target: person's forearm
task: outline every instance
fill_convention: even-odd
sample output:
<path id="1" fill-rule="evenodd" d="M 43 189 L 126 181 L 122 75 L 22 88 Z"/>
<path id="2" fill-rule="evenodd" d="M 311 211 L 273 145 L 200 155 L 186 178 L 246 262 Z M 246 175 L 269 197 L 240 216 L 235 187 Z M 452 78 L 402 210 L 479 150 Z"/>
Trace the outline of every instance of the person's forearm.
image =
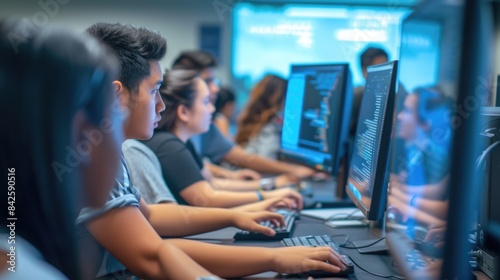
<path id="1" fill-rule="evenodd" d="M 441 226 L 447 222 L 444 220 L 429 214 L 421 210 L 416 208 L 410 207 L 409 214 L 410 212 L 409 217 L 411 217 L 420 222 L 428 226 L 429 227 L 436 227 Z"/>
<path id="2" fill-rule="evenodd" d="M 273 264 L 274 262 L 269 248 L 246 247 L 224 246 L 198 242 L 189 240 L 184 240 L 176 239 L 171 241 L 195 261 L 213 273 L 221 277 L 227 278 L 242 277 L 268 271 L 274 270 Z"/>
<path id="3" fill-rule="evenodd" d="M 224 159 L 235 165 L 242 167 L 251 169 L 259 172 L 268 173 L 277 173 L 275 174 L 289 173 L 293 172 L 295 166 L 287 163 L 268 159 L 257 155 L 251 154 L 246 153 L 241 147 L 235 145 L 224 158 Z"/>
<path id="4" fill-rule="evenodd" d="M 260 186 L 260 185 L 259 181 L 252 181 L 236 180 L 219 178 L 216 178 L 212 179 L 211 184 L 212 185 L 214 189 L 219 190 L 242 191 L 254 191 L 259 190 Z"/>
<path id="5" fill-rule="evenodd" d="M 266 210 L 272 205 L 273 205 L 271 201 L 269 200 L 263 200 L 265 201 L 261 201 L 247 204 L 231 208 L 231 209 L 241 211 L 249 212 L 262 211 Z"/>
<path id="6" fill-rule="evenodd" d="M 187 201 L 189 205 L 201 207 L 210 207 L 229 208 L 238 206 L 258 201 L 258 196 L 255 191 L 239 192 L 220 190 L 215 190 L 206 182 L 201 182 L 198 184 L 187 188 L 180 192 L 180 195 Z M 263 198 L 264 194 L 262 194 Z"/>
<path id="7" fill-rule="evenodd" d="M 203 164 L 205 165 L 204 166 L 209 169 L 213 176 L 221 178 L 231 178 L 231 170 L 229 170 L 220 166 L 207 162 Z"/>
<path id="8" fill-rule="evenodd" d="M 160 236 L 183 236 L 202 233 L 235 225 L 234 224 L 234 212 L 225 209 L 202 208 L 187 206 L 183 206 L 171 204 L 158 204 L 154 205 L 149 205 L 150 213 L 149 218 L 149 222 L 158 233 Z"/>
<path id="9" fill-rule="evenodd" d="M 443 201 L 429 200 L 424 198 L 420 198 L 416 197 L 414 203 L 416 208 L 418 208 L 427 213 L 437 218 L 444 220 L 446 220 L 447 216 L 448 203 L 447 201 Z"/>
<path id="10" fill-rule="evenodd" d="M 158 257 L 163 271 L 167 279 L 175 280 L 178 279 L 196 279 L 197 277 L 204 276 L 213 275 L 211 273 L 197 263 L 192 259 L 185 253 L 180 249 L 173 244 L 170 240 L 164 240 L 159 248 Z"/>

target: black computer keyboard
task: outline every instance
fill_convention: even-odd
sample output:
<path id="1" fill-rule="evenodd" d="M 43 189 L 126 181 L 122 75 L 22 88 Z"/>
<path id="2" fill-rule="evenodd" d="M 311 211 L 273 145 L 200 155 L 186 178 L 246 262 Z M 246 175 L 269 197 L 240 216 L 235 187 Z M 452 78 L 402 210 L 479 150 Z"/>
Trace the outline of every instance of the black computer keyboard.
<path id="1" fill-rule="evenodd" d="M 316 270 L 305 272 L 303 273 L 310 276 L 315 277 L 330 277 L 335 276 L 346 275 L 354 273 L 354 265 L 349 256 L 345 254 L 338 244 L 334 241 L 327 235 L 320 236 L 307 236 L 288 238 L 282 240 L 282 244 L 286 246 L 308 246 L 312 247 L 321 246 L 329 246 L 338 253 L 341 257 L 341 261 L 347 268 L 337 273 L 333 273 L 324 271 Z"/>
<path id="2" fill-rule="evenodd" d="M 275 236 L 268 236 L 261 233 L 245 231 L 241 230 L 236 233 L 234 237 L 235 240 L 255 240 L 259 241 L 276 240 L 281 240 L 290 237 L 295 223 L 296 218 L 296 214 L 292 212 L 288 212 L 290 213 L 283 214 L 286 226 L 284 227 L 276 227 L 269 221 L 264 221 L 259 224 L 272 228 L 276 232 Z"/>

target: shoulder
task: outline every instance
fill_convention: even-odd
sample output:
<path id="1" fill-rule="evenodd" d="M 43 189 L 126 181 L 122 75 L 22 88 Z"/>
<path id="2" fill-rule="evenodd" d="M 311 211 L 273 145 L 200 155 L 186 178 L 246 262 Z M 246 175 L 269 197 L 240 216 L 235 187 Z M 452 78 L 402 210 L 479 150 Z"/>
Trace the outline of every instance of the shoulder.
<path id="1" fill-rule="evenodd" d="M 147 156 L 154 156 L 154 154 L 150 148 L 144 144 L 136 140 L 130 139 L 125 141 L 122 145 L 122 151 L 127 159 L 128 160 L 129 159 L 128 155 L 132 155 L 143 154 Z"/>
<path id="2" fill-rule="evenodd" d="M 160 150 L 164 149 L 165 147 L 180 146 L 184 146 L 184 144 L 178 137 L 173 134 L 169 132 L 155 132 L 151 139 L 143 141 L 142 142 L 154 152 L 157 153 L 159 149 Z"/>
<path id="3" fill-rule="evenodd" d="M 129 206 L 139 207 L 141 196 L 138 190 L 132 185 L 127 165 L 124 158 L 122 158 L 115 180 L 115 184 L 108 196 L 108 200 L 103 207 L 97 208 L 86 207 L 81 210 L 75 224 L 82 224 L 115 208 L 119 208 Z"/>

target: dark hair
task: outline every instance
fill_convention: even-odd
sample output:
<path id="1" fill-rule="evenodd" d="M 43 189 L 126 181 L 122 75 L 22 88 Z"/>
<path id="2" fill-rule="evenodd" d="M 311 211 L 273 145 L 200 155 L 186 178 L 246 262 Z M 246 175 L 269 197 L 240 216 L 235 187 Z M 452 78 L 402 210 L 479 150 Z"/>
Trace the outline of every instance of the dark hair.
<path id="1" fill-rule="evenodd" d="M 260 81 L 255 85 L 251 92 L 249 101 L 242 113 L 238 121 L 238 130 L 235 139 L 236 143 L 242 145 L 248 142 L 250 138 L 258 134 L 262 127 L 271 121 L 271 120 L 281 108 L 284 101 L 288 82 L 284 79 L 278 76 L 268 74 Z"/>
<path id="2" fill-rule="evenodd" d="M 362 69 L 369 66 L 373 64 L 373 62 L 376 57 L 383 56 L 389 59 L 387 52 L 380 48 L 376 47 L 368 47 L 361 53 L 360 58 L 360 65 Z"/>
<path id="3" fill-rule="evenodd" d="M 235 100 L 235 95 L 234 91 L 229 88 L 223 87 L 219 90 L 214 106 L 215 106 L 215 110 L 214 114 L 220 112 L 224 107 L 227 103 L 236 101 Z"/>
<path id="4" fill-rule="evenodd" d="M 81 180 L 77 171 L 67 172 L 62 181 L 51 166 L 55 162 L 65 162 L 68 155 L 67 148 L 74 146 L 73 123 L 76 112 L 84 111 L 89 121 L 97 125 L 104 117 L 112 99 L 112 81 L 116 78 L 117 66 L 112 53 L 108 52 L 93 39 L 83 34 L 75 34 L 52 28 L 36 30 L 14 48 L 9 39 L 12 34 L 25 35 L 22 21 L 9 21 L 0 21 L 0 94 L 0 137 L 3 142 L 0 146 L 1 162 L 0 167 L 4 175 L 9 168 L 15 175 L 15 199 L 16 234 L 24 238 L 40 251 L 46 261 L 62 272 L 70 279 L 79 279 L 81 274 L 78 265 L 75 225 Z M 6 229 L 7 218 L 5 209 L 0 216 L 2 228 Z"/>
<path id="5" fill-rule="evenodd" d="M 124 25 L 117 23 L 97 23 L 88 28 L 86 32 L 93 36 L 103 43 L 109 46 L 115 52 L 120 64 L 120 72 L 119 79 L 126 88 L 133 92 L 137 91 L 141 81 L 150 75 L 150 61 L 160 61 L 165 55 L 167 48 L 166 40 L 158 33 L 145 28 L 137 28 L 130 25 Z"/>
<path id="6" fill-rule="evenodd" d="M 174 61 L 172 65 L 172 69 L 176 69 L 195 70 L 199 72 L 203 71 L 204 69 L 217 66 L 216 60 L 214 56 L 208 52 L 200 50 L 196 51 L 185 51 L 180 54 Z"/>
<path id="7" fill-rule="evenodd" d="M 189 108 L 191 108 L 196 97 L 196 78 L 198 78 L 198 72 L 193 70 L 174 69 L 165 73 L 164 78 L 164 82 L 160 89 L 162 99 L 165 104 L 165 110 L 161 114 L 162 118 L 158 126 L 154 131 L 171 131 L 174 127 L 177 116 L 177 110 L 178 106 L 183 105 Z"/>

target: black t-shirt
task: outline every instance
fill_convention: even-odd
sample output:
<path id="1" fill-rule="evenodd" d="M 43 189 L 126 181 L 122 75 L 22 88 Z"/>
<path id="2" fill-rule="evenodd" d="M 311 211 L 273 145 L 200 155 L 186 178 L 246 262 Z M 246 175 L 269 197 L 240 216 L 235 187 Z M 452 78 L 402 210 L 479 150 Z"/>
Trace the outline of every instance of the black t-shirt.
<path id="1" fill-rule="evenodd" d="M 203 162 L 199 157 L 194 147 L 190 141 L 182 142 L 178 137 L 171 133 L 167 132 L 155 132 L 152 138 L 142 142 L 150 148 L 156 155 L 160 162 L 164 179 L 167 185 L 179 204 L 188 205 L 188 203 L 180 196 L 180 192 L 187 187 L 204 179 L 201 173 L 201 169 L 203 168 Z"/>

